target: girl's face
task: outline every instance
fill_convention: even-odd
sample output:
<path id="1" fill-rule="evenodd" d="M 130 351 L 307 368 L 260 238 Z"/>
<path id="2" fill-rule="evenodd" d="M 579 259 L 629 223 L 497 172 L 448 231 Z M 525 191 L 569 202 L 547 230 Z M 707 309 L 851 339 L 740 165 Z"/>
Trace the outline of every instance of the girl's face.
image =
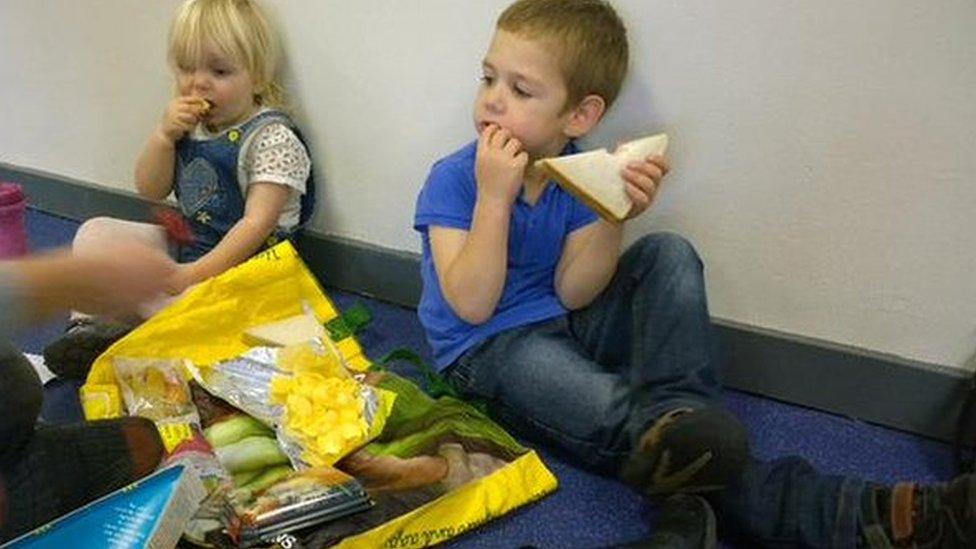
<path id="1" fill-rule="evenodd" d="M 203 43 L 200 59 L 192 63 L 181 63 L 175 68 L 179 95 L 199 97 L 208 100 L 213 107 L 202 121 L 210 131 L 220 131 L 247 119 L 258 108 L 255 99 L 255 87 L 249 71 L 223 52 L 212 41 L 208 40 Z"/>

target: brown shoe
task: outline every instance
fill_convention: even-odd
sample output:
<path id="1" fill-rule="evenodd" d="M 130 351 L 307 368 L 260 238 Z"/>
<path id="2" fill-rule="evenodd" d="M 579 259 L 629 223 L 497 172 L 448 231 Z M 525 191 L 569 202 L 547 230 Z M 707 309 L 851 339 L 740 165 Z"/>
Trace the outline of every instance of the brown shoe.
<path id="1" fill-rule="evenodd" d="M 976 547 L 976 474 L 965 474 L 957 477 L 950 482 L 924 486 L 906 482 L 897 484 L 893 487 L 873 486 L 866 500 L 868 507 L 865 513 L 867 520 L 864 530 L 867 546 L 872 548 L 891 547 L 914 547 L 922 549 L 966 549 Z"/>
<path id="2" fill-rule="evenodd" d="M 699 409 L 685 408 L 675 409 L 661 416 L 643 436 L 621 471 L 621 478 L 626 482 L 652 495 L 680 492 L 707 492 L 721 489 L 737 478 L 745 466 L 749 455 L 748 434 L 740 422 L 729 412 L 715 405 Z"/>

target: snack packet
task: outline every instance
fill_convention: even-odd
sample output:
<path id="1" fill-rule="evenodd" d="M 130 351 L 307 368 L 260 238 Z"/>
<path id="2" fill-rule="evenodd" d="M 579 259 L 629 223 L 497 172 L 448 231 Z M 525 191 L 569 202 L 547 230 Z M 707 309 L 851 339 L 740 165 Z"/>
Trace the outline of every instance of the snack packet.
<path id="1" fill-rule="evenodd" d="M 244 489 L 236 490 L 230 494 L 226 518 L 227 530 L 231 538 L 242 547 L 271 542 L 279 534 L 298 530 L 371 508 L 372 502 L 360 483 L 354 478 L 332 467 L 315 467 L 295 474 L 290 478 L 259 492 Z"/>
<path id="2" fill-rule="evenodd" d="M 153 419 L 160 433 L 166 453 L 162 467 L 178 464 L 184 464 L 197 474 L 208 492 L 213 492 L 218 486 L 231 484 L 231 477 L 218 461 L 213 449 L 204 436 L 200 424 L 200 418 L 192 399 L 189 387 L 182 373 L 189 361 L 166 359 L 119 358 L 114 359 L 115 373 L 129 414 Z"/>
<path id="3" fill-rule="evenodd" d="M 222 466 L 231 474 L 236 488 L 246 487 L 255 490 L 268 486 L 293 472 L 289 459 L 281 450 L 273 430 L 268 426 L 206 391 L 195 381 L 190 381 L 190 388 L 192 397 L 200 415 L 204 436 L 213 449 Z"/>
<path id="4" fill-rule="evenodd" d="M 340 354 L 328 337 L 279 348 L 255 347 L 240 357 L 219 363 L 204 369 L 190 368 L 191 374 L 209 392 L 274 428 L 280 445 L 296 469 L 330 465 L 379 435 L 392 408 L 395 394 L 366 385 L 349 373 Z"/>

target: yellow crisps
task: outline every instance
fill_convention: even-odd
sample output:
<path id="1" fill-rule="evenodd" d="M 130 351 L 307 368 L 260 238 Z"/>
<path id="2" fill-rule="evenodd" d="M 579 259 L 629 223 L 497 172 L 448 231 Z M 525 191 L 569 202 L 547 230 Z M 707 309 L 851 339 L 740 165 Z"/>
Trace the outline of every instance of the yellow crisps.
<path id="1" fill-rule="evenodd" d="M 271 403 L 284 405 L 283 427 L 286 433 L 295 438 L 304 449 L 302 459 L 313 466 L 331 465 L 367 440 L 368 426 L 363 416 L 364 403 L 360 393 L 360 384 L 353 379 L 322 375 L 318 366 L 312 372 L 303 358 L 299 358 L 291 363 L 292 376 L 277 376 L 271 381 Z"/>
<path id="2" fill-rule="evenodd" d="M 278 350 L 276 365 L 281 370 L 295 373 L 316 372 L 327 377 L 334 377 L 342 379 L 350 379 L 350 375 L 343 364 L 338 351 L 335 346 L 327 336 L 320 340 L 325 348 L 323 352 L 308 344 L 289 345 Z"/>
<path id="3" fill-rule="evenodd" d="M 297 418 L 300 418 L 308 416 L 312 413 L 312 404 L 308 399 L 296 394 L 292 394 L 287 397 L 287 407 L 289 414 Z"/>

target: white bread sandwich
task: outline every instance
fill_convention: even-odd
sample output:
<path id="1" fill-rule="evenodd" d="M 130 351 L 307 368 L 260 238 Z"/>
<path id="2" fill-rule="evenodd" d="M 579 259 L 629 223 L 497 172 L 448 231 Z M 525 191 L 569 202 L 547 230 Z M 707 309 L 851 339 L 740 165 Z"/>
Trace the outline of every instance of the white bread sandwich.
<path id="1" fill-rule="evenodd" d="M 249 328 L 244 333 L 245 342 L 252 345 L 275 346 L 287 346 L 306 342 L 312 339 L 325 337 L 326 333 L 324 326 L 319 322 L 313 314 L 307 312 L 274 322 Z"/>
<path id="2" fill-rule="evenodd" d="M 535 162 L 535 167 L 542 170 L 567 191 L 582 201 L 608 221 L 622 222 L 632 208 L 632 201 L 626 191 L 626 184 L 621 175 L 622 169 L 629 163 L 642 160 L 651 155 L 664 155 L 668 145 L 668 138 L 666 134 L 658 134 L 638 139 L 620 145 L 615 152 L 609 153 L 606 149 L 602 149 L 565 156 L 541 159 Z"/>

